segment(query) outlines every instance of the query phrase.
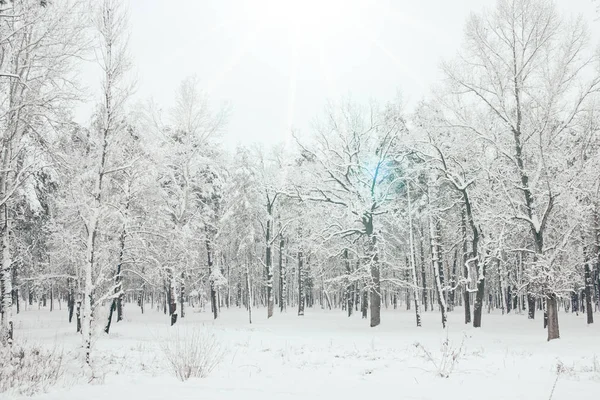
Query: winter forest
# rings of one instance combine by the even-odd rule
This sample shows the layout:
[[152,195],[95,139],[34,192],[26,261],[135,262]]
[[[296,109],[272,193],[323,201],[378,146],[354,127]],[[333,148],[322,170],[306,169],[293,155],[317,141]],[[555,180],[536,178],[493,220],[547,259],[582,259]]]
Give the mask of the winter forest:
[[[591,29],[599,15],[566,14],[550,0],[500,0],[453,23],[462,27],[461,45],[438,64],[441,78],[408,107],[402,96],[389,99],[355,100],[351,95],[330,99],[306,129],[290,129],[270,144],[224,145],[229,120],[236,110],[211,102],[200,75],[181,76],[173,88],[173,104],[133,96],[140,85],[134,72],[145,69],[131,56],[128,2],[119,0],[1,0],[0,5],[0,234],[2,251],[0,277],[0,397],[49,399],[162,398],[357,398],[392,395],[405,399],[470,398],[592,399],[600,392],[600,149],[600,49]],[[87,123],[77,122],[74,116],[82,103],[92,107]],[[98,72],[92,82],[79,73],[90,65]]]

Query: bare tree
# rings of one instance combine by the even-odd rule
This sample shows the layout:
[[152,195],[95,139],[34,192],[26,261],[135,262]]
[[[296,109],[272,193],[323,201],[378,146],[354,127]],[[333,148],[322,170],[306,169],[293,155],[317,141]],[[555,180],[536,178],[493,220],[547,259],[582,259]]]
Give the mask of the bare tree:
[[122,160],[110,160],[111,147],[116,136],[123,133],[124,125],[122,120],[124,103],[128,96],[129,92],[125,79],[129,66],[127,51],[127,15],[120,0],[105,0],[98,8],[95,20],[99,43],[99,64],[103,72],[102,99],[100,103],[94,130],[97,139],[97,151],[94,155],[94,171],[91,206],[86,221],[87,241],[84,274],[82,318],[82,332],[84,344],[84,354],[86,364],[90,365],[92,329],[92,321],[94,317],[94,308],[103,297],[96,297],[95,288],[93,277],[97,273],[98,241],[97,237],[105,201],[104,188],[108,175],[121,169],[121,165],[115,164]]
[[547,239],[560,240],[548,236],[548,226],[553,223],[553,213],[566,183],[561,178],[556,161],[560,159],[561,150],[570,139],[571,131],[577,131],[577,121],[581,111],[592,94],[600,90],[600,77],[594,68],[597,63],[597,55],[587,52],[588,34],[581,18],[570,21],[561,19],[550,0],[500,0],[494,11],[472,16],[467,23],[465,47],[456,62],[445,64],[444,69],[452,91],[461,100],[453,104],[455,126],[468,130],[474,137],[487,143],[499,154],[498,160],[506,174],[502,190],[516,220],[528,227],[534,260],[529,269],[531,285],[528,292],[545,298],[548,310],[548,341],[559,337],[557,306],[559,297],[564,290],[559,277],[559,268],[553,263],[558,259],[552,254],[556,246],[548,246]]

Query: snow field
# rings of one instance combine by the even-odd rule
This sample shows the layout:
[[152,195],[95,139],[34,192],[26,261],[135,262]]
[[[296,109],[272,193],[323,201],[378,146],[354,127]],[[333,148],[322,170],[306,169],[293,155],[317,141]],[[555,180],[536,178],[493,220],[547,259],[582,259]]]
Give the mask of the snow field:
[[[128,306],[124,321],[114,324],[109,335],[105,335],[97,325],[93,347],[94,379],[89,385],[85,380],[78,360],[81,338],[66,321],[66,312],[41,310],[25,311],[17,316],[15,337],[25,337],[29,342],[62,348],[68,361],[64,377],[58,385],[33,397],[40,400],[169,399],[261,399],[267,396],[278,399],[356,399],[368,397],[391,397],[399,399],[548,399],[556,381],[552,399],[596,399],[600,388],[600,330],[598,324],[587,326],[583,315],[560,314],[561,340],[547,342],[541,320],[528,321],[525,315],[484,314],[482,329],[475,329],[462,323],[463,315],[459,307],[449,314],[449,329],[442,330],[438,312],[423,313],[423,328],[414,327],[414,313],[407,311],[383,311],[381,327],[371,328],[358,314],[348,318],[343,312],[308,309],[304,317],[299,317],[291,310],[266,321],[264,309],[253,310],[255,322],[249,326],[245,310],[223,310],[219,320],[213,321],[210,313],[190,309],[174,328],[168,326],[168,317],[152,309],[142,316],[133,306]],[[194,331],[215,334],[224,352],[220,364],[205,378],[192,378],[184,382],[177,379],[168,365],[162,348],[177,335],[184,337]],[[104,309],[96,317],[103,322]]]

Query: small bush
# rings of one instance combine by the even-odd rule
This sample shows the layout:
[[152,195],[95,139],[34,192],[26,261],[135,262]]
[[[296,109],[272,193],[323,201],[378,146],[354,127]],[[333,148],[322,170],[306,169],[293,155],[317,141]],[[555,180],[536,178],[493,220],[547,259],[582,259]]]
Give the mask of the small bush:
[[222,361],[224,354],[224,348],[213,333],[203,328],[190,329],[183,332],[178,328],[174,328],[170,337],[164,339],[161,344],[162,350],[172,370],[180,381],[184,381],[192,377],[204,378]]
[[459,345],[453,345],[447,337],[442,344],[440,351],[440,356],[436,357],[420,343],[415,343],[415,346],[422,351],[426,359],[432,363],[435,368],[435,371],[437,375],[444,378],[448,378],[454,370],[464,351],[464,337]]
[[61,377],[64,371],[63,358],[63,353],[55,348],[50,350],[46,350],[38,346],[14,343],[13,345],[0,346],[0,394],[9,391],[20,394],[30,396],[41,391],[45,390],[56,383]]

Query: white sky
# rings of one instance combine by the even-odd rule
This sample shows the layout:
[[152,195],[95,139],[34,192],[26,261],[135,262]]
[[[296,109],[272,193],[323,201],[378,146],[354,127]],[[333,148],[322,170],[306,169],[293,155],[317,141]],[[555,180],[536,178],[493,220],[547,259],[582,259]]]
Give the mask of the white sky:
[[[139,84],[135,99],[153,98],[167,108],[172,102],[175,89],[183,78],[194,74],[198,76],[214,107],[228,103],[232,109],[224,139],[228,145],[256,142],[268,143],[289,139],[290,126],[305,132],[310,128],[310,121],[322,111],[327,100],[349,95],[356,101],[365,102],[374,99],[381,103],[394,98],[400,90],[409,107],[428,93],[431,84],[440,79],[439,62],[455,55],[461,42],[464,24],[470,12],[479,12],[485,7],[494,7],[494,0],[203,0],[130,0],[131,51]],[[595,6],[591,0],[556,0],[558,8],[566,13],[583,13],[596,35],[600,22],[596,20]]]

